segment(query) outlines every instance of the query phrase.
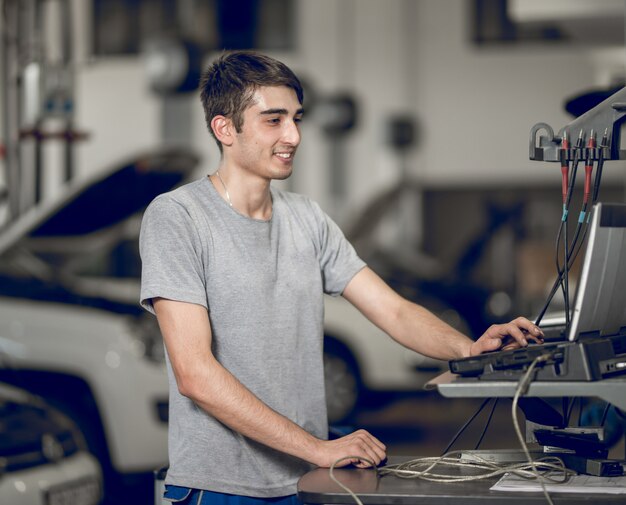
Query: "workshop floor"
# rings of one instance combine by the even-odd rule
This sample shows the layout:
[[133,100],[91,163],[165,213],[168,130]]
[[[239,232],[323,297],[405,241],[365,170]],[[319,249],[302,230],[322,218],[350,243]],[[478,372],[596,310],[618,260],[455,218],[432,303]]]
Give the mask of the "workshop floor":
[[[433,456],[440,455],[457,432],[478,409],[483,399],[455,399],[445,398],[433,391],[416,394],[399,396],[385,405],[375,406],[361,412],[357,417],[355,425],[368,430],[388,446],[388,455],[406,455]],[[500,399],[485,437],[480,445],[480,449],[504,449],[519,448],[519,443],[513,427],[510,399]],[[473,449],[480,437],[492,406],[490,402],[454,445],[451,449]],[[610,457],[624,459],[624,438],[621,442],[611,450]],[[523,422],[524,418],[521,414],[518,419]]]

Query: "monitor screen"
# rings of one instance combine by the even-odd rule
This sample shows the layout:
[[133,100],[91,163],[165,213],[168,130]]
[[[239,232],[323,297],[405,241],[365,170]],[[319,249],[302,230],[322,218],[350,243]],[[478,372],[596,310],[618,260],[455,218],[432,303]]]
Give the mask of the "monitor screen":
[[587,246],[576,294],[570,330],[567,337],[571,341],[590,337],[609,336],[619,334],[621,329],[626,331],[626,204],[598,203],[593,208]]

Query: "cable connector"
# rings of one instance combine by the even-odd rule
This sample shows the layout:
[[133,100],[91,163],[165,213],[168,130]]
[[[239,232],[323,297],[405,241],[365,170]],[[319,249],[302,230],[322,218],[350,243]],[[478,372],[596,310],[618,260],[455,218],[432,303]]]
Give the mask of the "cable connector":
[[592,155],[594,150],[596,146],[595,134],[592,129],[587,144],[587,158],[585,166],[585,176],[584,189],[583,204],[587,204],[591,193],[591,179],[593,168],[593,159]]
[[564,131],[562,141],[561,143],[560,156],[562,179],[562,193],[563,203],[565,206],[567,197],[568,190],[569,168],[568,155],[569,143],[568,138],[567,131]]

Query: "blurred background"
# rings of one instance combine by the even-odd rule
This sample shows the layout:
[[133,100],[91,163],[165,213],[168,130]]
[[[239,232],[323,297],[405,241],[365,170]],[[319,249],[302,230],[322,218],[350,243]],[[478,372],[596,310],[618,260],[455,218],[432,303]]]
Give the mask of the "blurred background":
[[[531,127],[543,121],[557,130],[625,85],[624,0],[316,0],[2,0],[2,49],[0,179],[0,381],[40,398],[75,424],[77,442],[56,452],[57,462],[86,452],[96,463],[91,476],[58,484],[75,503],[153,503],[153,471],[166,466],[167,388],[161,339],[155,321],[138,307],[139,260],[136,239],[142,211],[155,195],[215,171],[220,153],[207,131],[196,87],[201,70],[224,49],[258,49],[286,62],[305,85],[305,116],[295,172],[281,187],[311,196],[341,227],[363,258],[396,289],[475,338],[489,325],[521,314],[532,318],[541,308],[555,276],[555,239],[562,210],[558,164],[528,160]],[[339,431],[358,425],[378,434],[394,453],[437,455],[478,404],[474,401],[443,399],[422,387],[448,365],[400,349],[340,299],[326,300],[326,377],[331,424]],[[624,202],[626,174],[622,160],[607,163],[599,200]],[[502,447],[516,444],[507,407],[499,407],[483,444]],[[44,455],[38,460],[44,467],[50,463],[36,437],[24,435]],[[0,485],[28,494],[3,474]],[[558,295],[552,309],[563,309]]]

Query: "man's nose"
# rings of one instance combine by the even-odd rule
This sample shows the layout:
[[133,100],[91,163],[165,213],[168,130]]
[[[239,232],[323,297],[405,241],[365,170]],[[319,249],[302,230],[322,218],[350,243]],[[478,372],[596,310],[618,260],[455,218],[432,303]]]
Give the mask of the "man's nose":
[[285,125],[283,133],[283,140],[290,145],[297,146],[300,142],[301,137],[299,125],[294,121],[288,121],[284,123]]

